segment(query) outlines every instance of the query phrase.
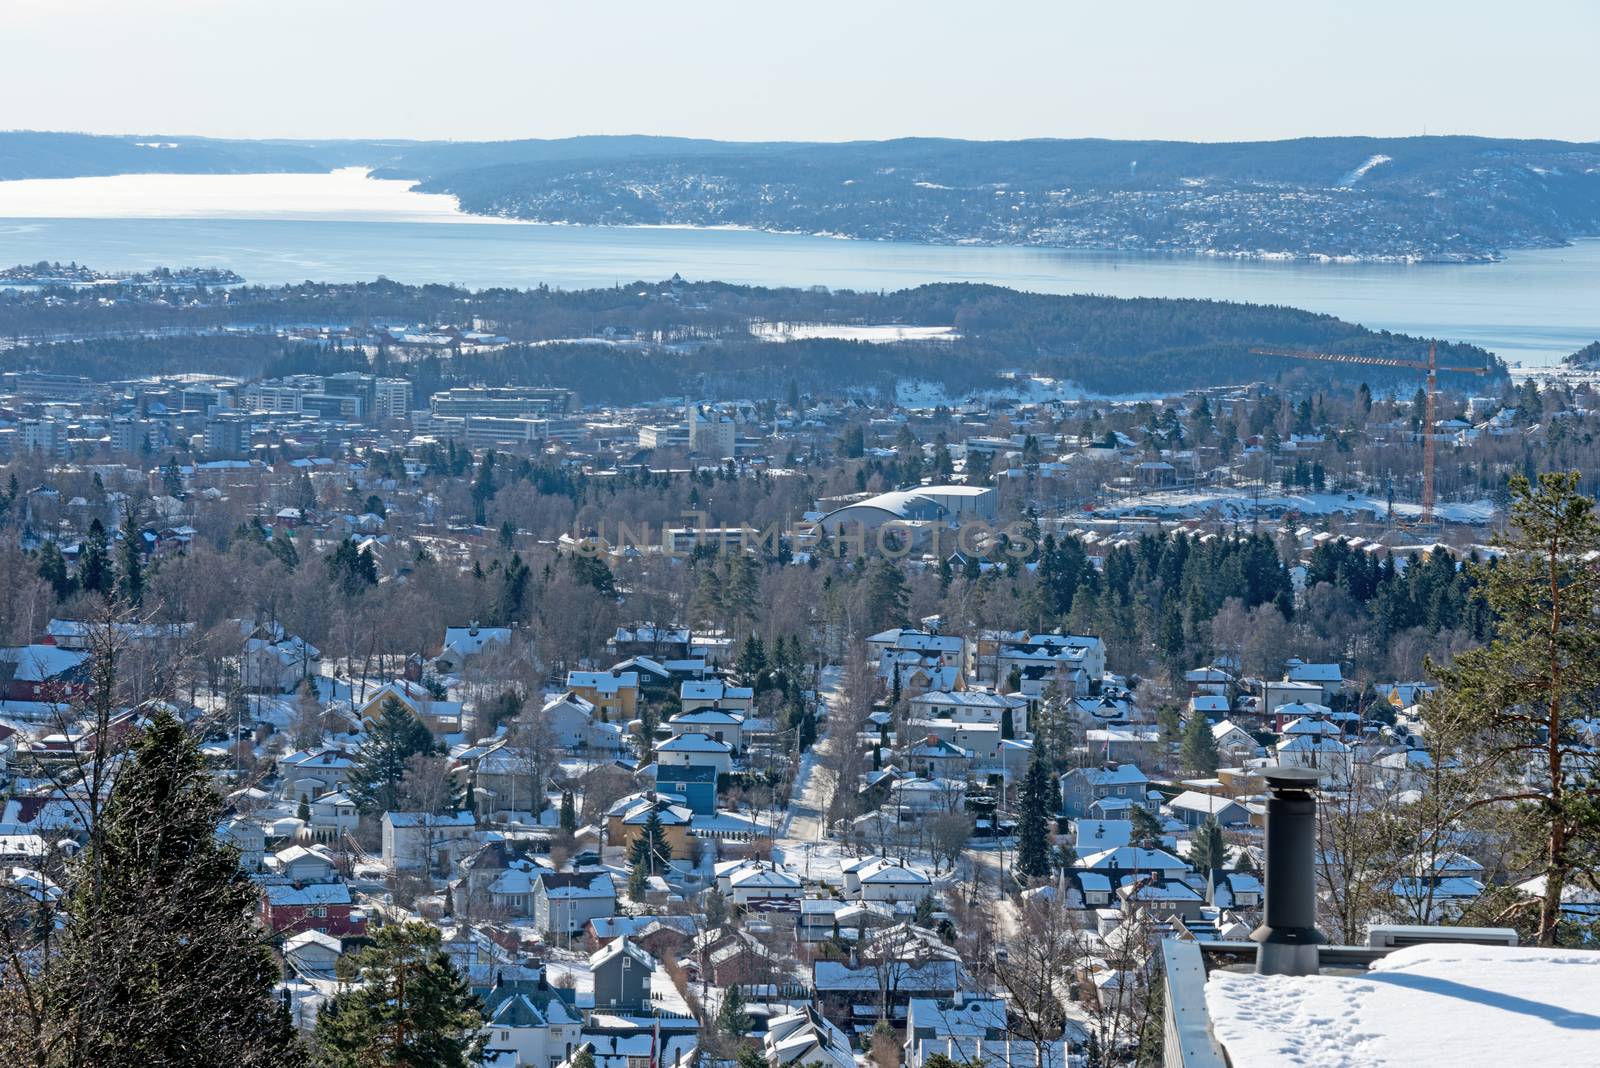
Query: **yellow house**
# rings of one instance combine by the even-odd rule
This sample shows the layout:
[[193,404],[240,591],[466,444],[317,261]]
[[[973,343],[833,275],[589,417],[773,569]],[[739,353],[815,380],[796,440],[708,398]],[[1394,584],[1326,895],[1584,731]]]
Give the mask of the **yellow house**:
[[364,727],[369,728],[378,721],[384,701],[391,696],[397,699],[436,734],[451,734],[462,730],[462,705],[459,701],[435,700],[423,685],[406,679],[397,679],[376,690],[356,711]]
[[664,796],[648,791],[627,796],[617,801],[607,810],[606,845],[631,849],[634,839],[642,834],[652,811],[658,815],[665,840],[670,845],[674,859],[685,859],[691,855],[691,826],[694,814],[688,807],[669,802]]
[[598,714],[606,721],[626,723],[636,717],[639,691],[638,672],[602,671],[571,671],[567,676],[566,689],[594,705]]

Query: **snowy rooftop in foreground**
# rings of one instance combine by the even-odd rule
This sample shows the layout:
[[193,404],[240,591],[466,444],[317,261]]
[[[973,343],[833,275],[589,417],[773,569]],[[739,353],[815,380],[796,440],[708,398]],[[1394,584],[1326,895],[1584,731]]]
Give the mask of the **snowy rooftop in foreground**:
[[1395,951],[1361,974],[1285,977],[1213,970],[1206,983],[1206,1001],[1215,1037],[1222,1043],[1234,1068],[1408,1068],[1419,1065],[1492,1066],[1595,1063],[1600,1046],[1600,952],[1431,943]]

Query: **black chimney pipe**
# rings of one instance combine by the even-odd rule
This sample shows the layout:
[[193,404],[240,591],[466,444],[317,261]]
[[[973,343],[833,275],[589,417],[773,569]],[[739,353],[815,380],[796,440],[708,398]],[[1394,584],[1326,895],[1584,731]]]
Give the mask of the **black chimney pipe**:
[[1316,929],[1315,857],[1316,839],[1316,801],[1314,791],[1321,774],[1314,769],[1276,766],[1262,769],[1270,792],[1266,807],[1266,835],[1264,922],[1250,937],[1258,943],[1257,974],[1310,975],[1318,973],[1318,945],[1327,940]]

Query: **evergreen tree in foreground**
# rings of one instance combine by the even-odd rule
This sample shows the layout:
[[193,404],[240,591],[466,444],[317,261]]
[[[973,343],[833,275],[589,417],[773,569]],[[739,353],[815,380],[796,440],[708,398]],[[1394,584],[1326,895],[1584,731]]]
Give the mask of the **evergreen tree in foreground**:
[[1049,843],[1049,823],[1051,786],[1049,771],[1039,754],[1035,752],[1022,783],[1020,797],[1019,841],[1016,864],[1019,875],[1024,878],[1044,878],[1050,874]]
[[67,919],[66,947],[45,972],[47,1013],[58,1027],[63,1048],[48,1062],[106,1068],[217,1064],[223,1050],[227,1064],[254,1067],[303,1065],[306,1056],[272,990],[280,974],[255,915],[259,891],[239,869],[236,850],[219,843],[215,832],[223,811],[195,745],[179,721],[163,710],[154,716],[101,813],[98,831],[82,859],[63,906]]
[[1593,499],[1580,492],[1580,472],[1542,474],[1536,484],[1521,476],[1511,478],[1511,529],[1498,540],[1504,555],[1492,566],[1473,567],[1497,621],[1495,636],[1487,645],[1461,653],[1448,667],[1429,663],[1442,682],[1439,694],[1423,706],[1428,732],[1451,758],[1450,777],[1467,796],[1459,812],[1492,812],[1521,865],[1543,878],[1543,894],[1521,903],[1540,946],[1557,944],[1568,886],[1600,866],[1600,805],[1590,771],[1593,750],[1581,740],[1579,724],[1600,712],[1600,578],[1600,522]]
[[441,932],[427,923],[410,922],[378,928],[371,946],[339,959],[340,977],[357,983],[334,997],[320,1012],[313,1035],[328,1068],[365,1068],[369,1065],[402,1065],[420,1068],[462,1068],[478,1061],[483,1039],[477,1034],[482,1022],[479,1003],[441,946]]
[[347,793],[364,812],[380,812],[398,807],[401,783],[405,776],[407,762],[413,755],[433,753],[437,747],[430,730],[392,693],[380,705],[377,722],[369,727],[367,736],[358,749]]

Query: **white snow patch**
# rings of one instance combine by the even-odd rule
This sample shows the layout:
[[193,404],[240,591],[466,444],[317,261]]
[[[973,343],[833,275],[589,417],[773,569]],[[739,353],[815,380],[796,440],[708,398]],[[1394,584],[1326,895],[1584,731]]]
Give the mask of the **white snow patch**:
[[371,221],[477,222],[495,225],[513,221],[461,213],[454,195],[412,192],[410,181],[369,178],[366,168],[345,168],[326,173],[242,174],[147,174],[0,181],[0,218],[246,218],[316,220],[339,219]]
[[1219,971],[1210,975],[1205,992],[1213,1029],[1235,1068],[1412,1068],[1422,1065],[1487,1066],[1591,1064],[1600,1042],[1600,953],[1571,950],[1434,944],[1402,949],[1378,961],[1367,974],[1290,977]]
[[[1119,498],[1114,502],[1094,509],[1097,515],[1147,514],[1180,517],[1202,516],[1215,512],[1225,518],[1243,518],[1258,513],[1272,515],[1293,511],[1306,515],[1322,515],[1368,513],[1379,519],[1387,516],[1389,506],[1385,499],[1362,494],[1320,493],[1293,494],[1287,493],[1257,495],[1249,488],[1216,488],[1218,489],[1161,491]],[[1498,515],[1494,501],[1485,498],[1467,502],[1442,502],[1436,505],[1435,514],[1444,521],[1471,524],[1488,524]],[[1419,519],[1422,512],[1421,504],[1396,500],[1393,506],[1394,516],[1404,519]]]
[[1375,167],[1392,161],[1392,157],[1381,153],[1372,155],[1362,164],[1345,175],[1338,184],[1342,186],[1353,186]]
[[914,187],[936,190],[948,190],[952,188],[946,185],[925,181],[919,180],[913,183]]
[[859,341],[881,344],[902,342],[951,341],[959,337],[953,326],[922,326],[895,324],[873,325],[858,325],[815,323],[762,323],[751,324],[751,333],[761,340],[778,342],[808,339],[830,339]]

